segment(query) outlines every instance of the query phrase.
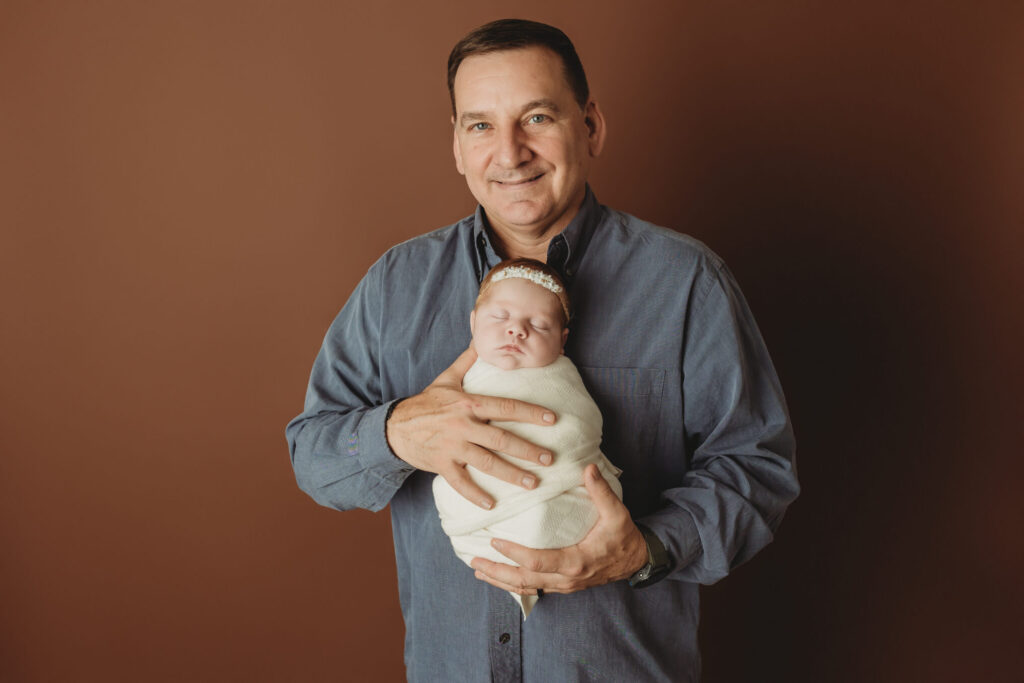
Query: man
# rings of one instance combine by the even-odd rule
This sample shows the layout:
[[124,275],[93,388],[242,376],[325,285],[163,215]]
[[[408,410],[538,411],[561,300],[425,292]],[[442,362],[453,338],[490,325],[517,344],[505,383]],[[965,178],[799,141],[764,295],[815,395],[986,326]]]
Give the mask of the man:
[[[474,216],[391,249],[370,269],[330,328],[314,366],[304,410],[286,429],[297,481],[318,502],[338,509],[391,507],[401,603],[406,625],[406,665],[410,681],[699,680],[698,583],[713,583],[767,544],[797,490],[791,430],[778,380],[746,304],[722,261],[699,242],[599,205],[586,183],[590,163],[604,145],[605,123],[569,38],[552,26],[506,19],[483,26],[458,43],[448,61],[456,166],[480,205]],[[623,471],[621,504],[600,477],[583,476],[601,518],[582,542],[570,548],[540,551],[497,541],[509,564],[475,560],[473,572],[457,559],[439,523],[431,492],[432,477],[443,476],[459,493],[484,508],[495,504],[465,473],[467,464],[530,489],[538,483],[515,464],[517,460],[546,464],[558,457],[487,423],[496,419],[551,424],[559,408],[463,394],[460,380],[472,362],[468,318],[481,279],[502,257],[543,259],[564,275],[575,310],[565,352],[577,365],[604,418],[603,452]],[[543,596],[526,622],[507,590]]]

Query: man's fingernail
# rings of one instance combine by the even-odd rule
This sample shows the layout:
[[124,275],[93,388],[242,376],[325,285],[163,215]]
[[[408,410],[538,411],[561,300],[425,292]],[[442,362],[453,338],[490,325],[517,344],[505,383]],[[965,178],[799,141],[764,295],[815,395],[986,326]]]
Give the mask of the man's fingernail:
[[539,458],[539,461],[544,465],[550,465],[552,461],[552,457],[550,453],[542,453]]
[[545,412],[542,417],[543,421],[548,423],[552,423],[555,421],[555,417],[554,413],[549,412]]
[[482,499],[480,502],[482,507],[488,510],[489,510],[493,507],[493,503],[488,499]]
[[522,484],[528,488],[532,488],[536,483],[536,478],[529,475],[527,475],[522,478]]
[[491,541],[491,545],[495,548],[500,550],[503,546],[503,544],[500,540],[496,539],[492,539]]

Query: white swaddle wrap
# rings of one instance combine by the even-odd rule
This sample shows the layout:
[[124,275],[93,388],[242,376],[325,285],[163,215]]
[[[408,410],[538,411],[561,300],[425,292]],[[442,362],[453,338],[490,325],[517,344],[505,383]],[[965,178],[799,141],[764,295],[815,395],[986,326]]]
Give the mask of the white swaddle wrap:
[[[522,469],[535,473],[540,483],[533,491],[505,482],[467,466],[471,478],[497,501],[491,510],[483,510],[460,495],[440,476],[434,477],[433,492],[444,530],[450,538],[456,554],[468,565],[474,556],[511,564],[516,564],[490,546],[491,538],[502,538],[536,549],[559,548],[577,544],[597,521],[597,512],[582,482],[582,472],[588,464],[595,463],[620,500],[623,494],[617,478],[620,472],[600,451],[602,420],[600,411],[587,392],[574,364],[564,355],[546,367],[504,370],[478,359],[463,378],[463,389],[468,393],[518,399],[550,408],[559,416],[554,426],[495,421],[491,423],[553,452],[551,466],[543,466],[507,456],[502,456]],[[527,617],[539,598],[512,593]]]

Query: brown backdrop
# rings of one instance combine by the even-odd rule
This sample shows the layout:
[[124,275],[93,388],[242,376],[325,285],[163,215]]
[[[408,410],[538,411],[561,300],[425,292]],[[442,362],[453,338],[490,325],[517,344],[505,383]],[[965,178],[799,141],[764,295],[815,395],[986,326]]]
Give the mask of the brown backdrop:
[[370,263],[390,244],[467,215],[474,205],[451,161],[444,60],[453,42],[474,25],[512,12],[561,25],[575,40],[611,126],[608,148],[592,180],[602,202],[689,233],[723,254],[748,294],[781,374],[796,423],[804,494],[791,510],[774,546],[705,594],[703,645],[707,681],[1022,680],[1024,591],[1020,310],[1024,163],[1024,12],[1018,2],[866,2],[830,10],[808,1],[683,3],[524,2],[520,4],[347,2],[7,2],[0,5],[0,364],[0,679],[7,681],[400,680],[402,636],[387,515],[318,508],[293,485],[282,428],[300,409],[309,368],[327,325]]

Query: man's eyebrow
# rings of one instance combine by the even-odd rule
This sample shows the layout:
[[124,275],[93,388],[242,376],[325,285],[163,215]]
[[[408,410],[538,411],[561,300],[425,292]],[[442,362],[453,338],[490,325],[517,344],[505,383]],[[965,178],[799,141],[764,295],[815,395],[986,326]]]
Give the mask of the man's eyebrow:
[[484,120],[488,118],[488,114],[484,112],[464,112],[460,115],[459,120],[460,124],[464,125],[470,122]]
[[[560,112],[558,105],[554,100],[547,98],[541,98],[530,102],[521,108],[521,113],[536,109],[547,109],[556,113]],[[476,112],[468,111],[462,113],[459,117],[459,121],[461,125],[488,119],[492,116],[489,112]]]
[[530,102],[522,108],[522,112],[524,113],[531,110],[541,108],[550,110],[556,113],[560,111],[557,103],[553,100],[546,98],[542,98]]

